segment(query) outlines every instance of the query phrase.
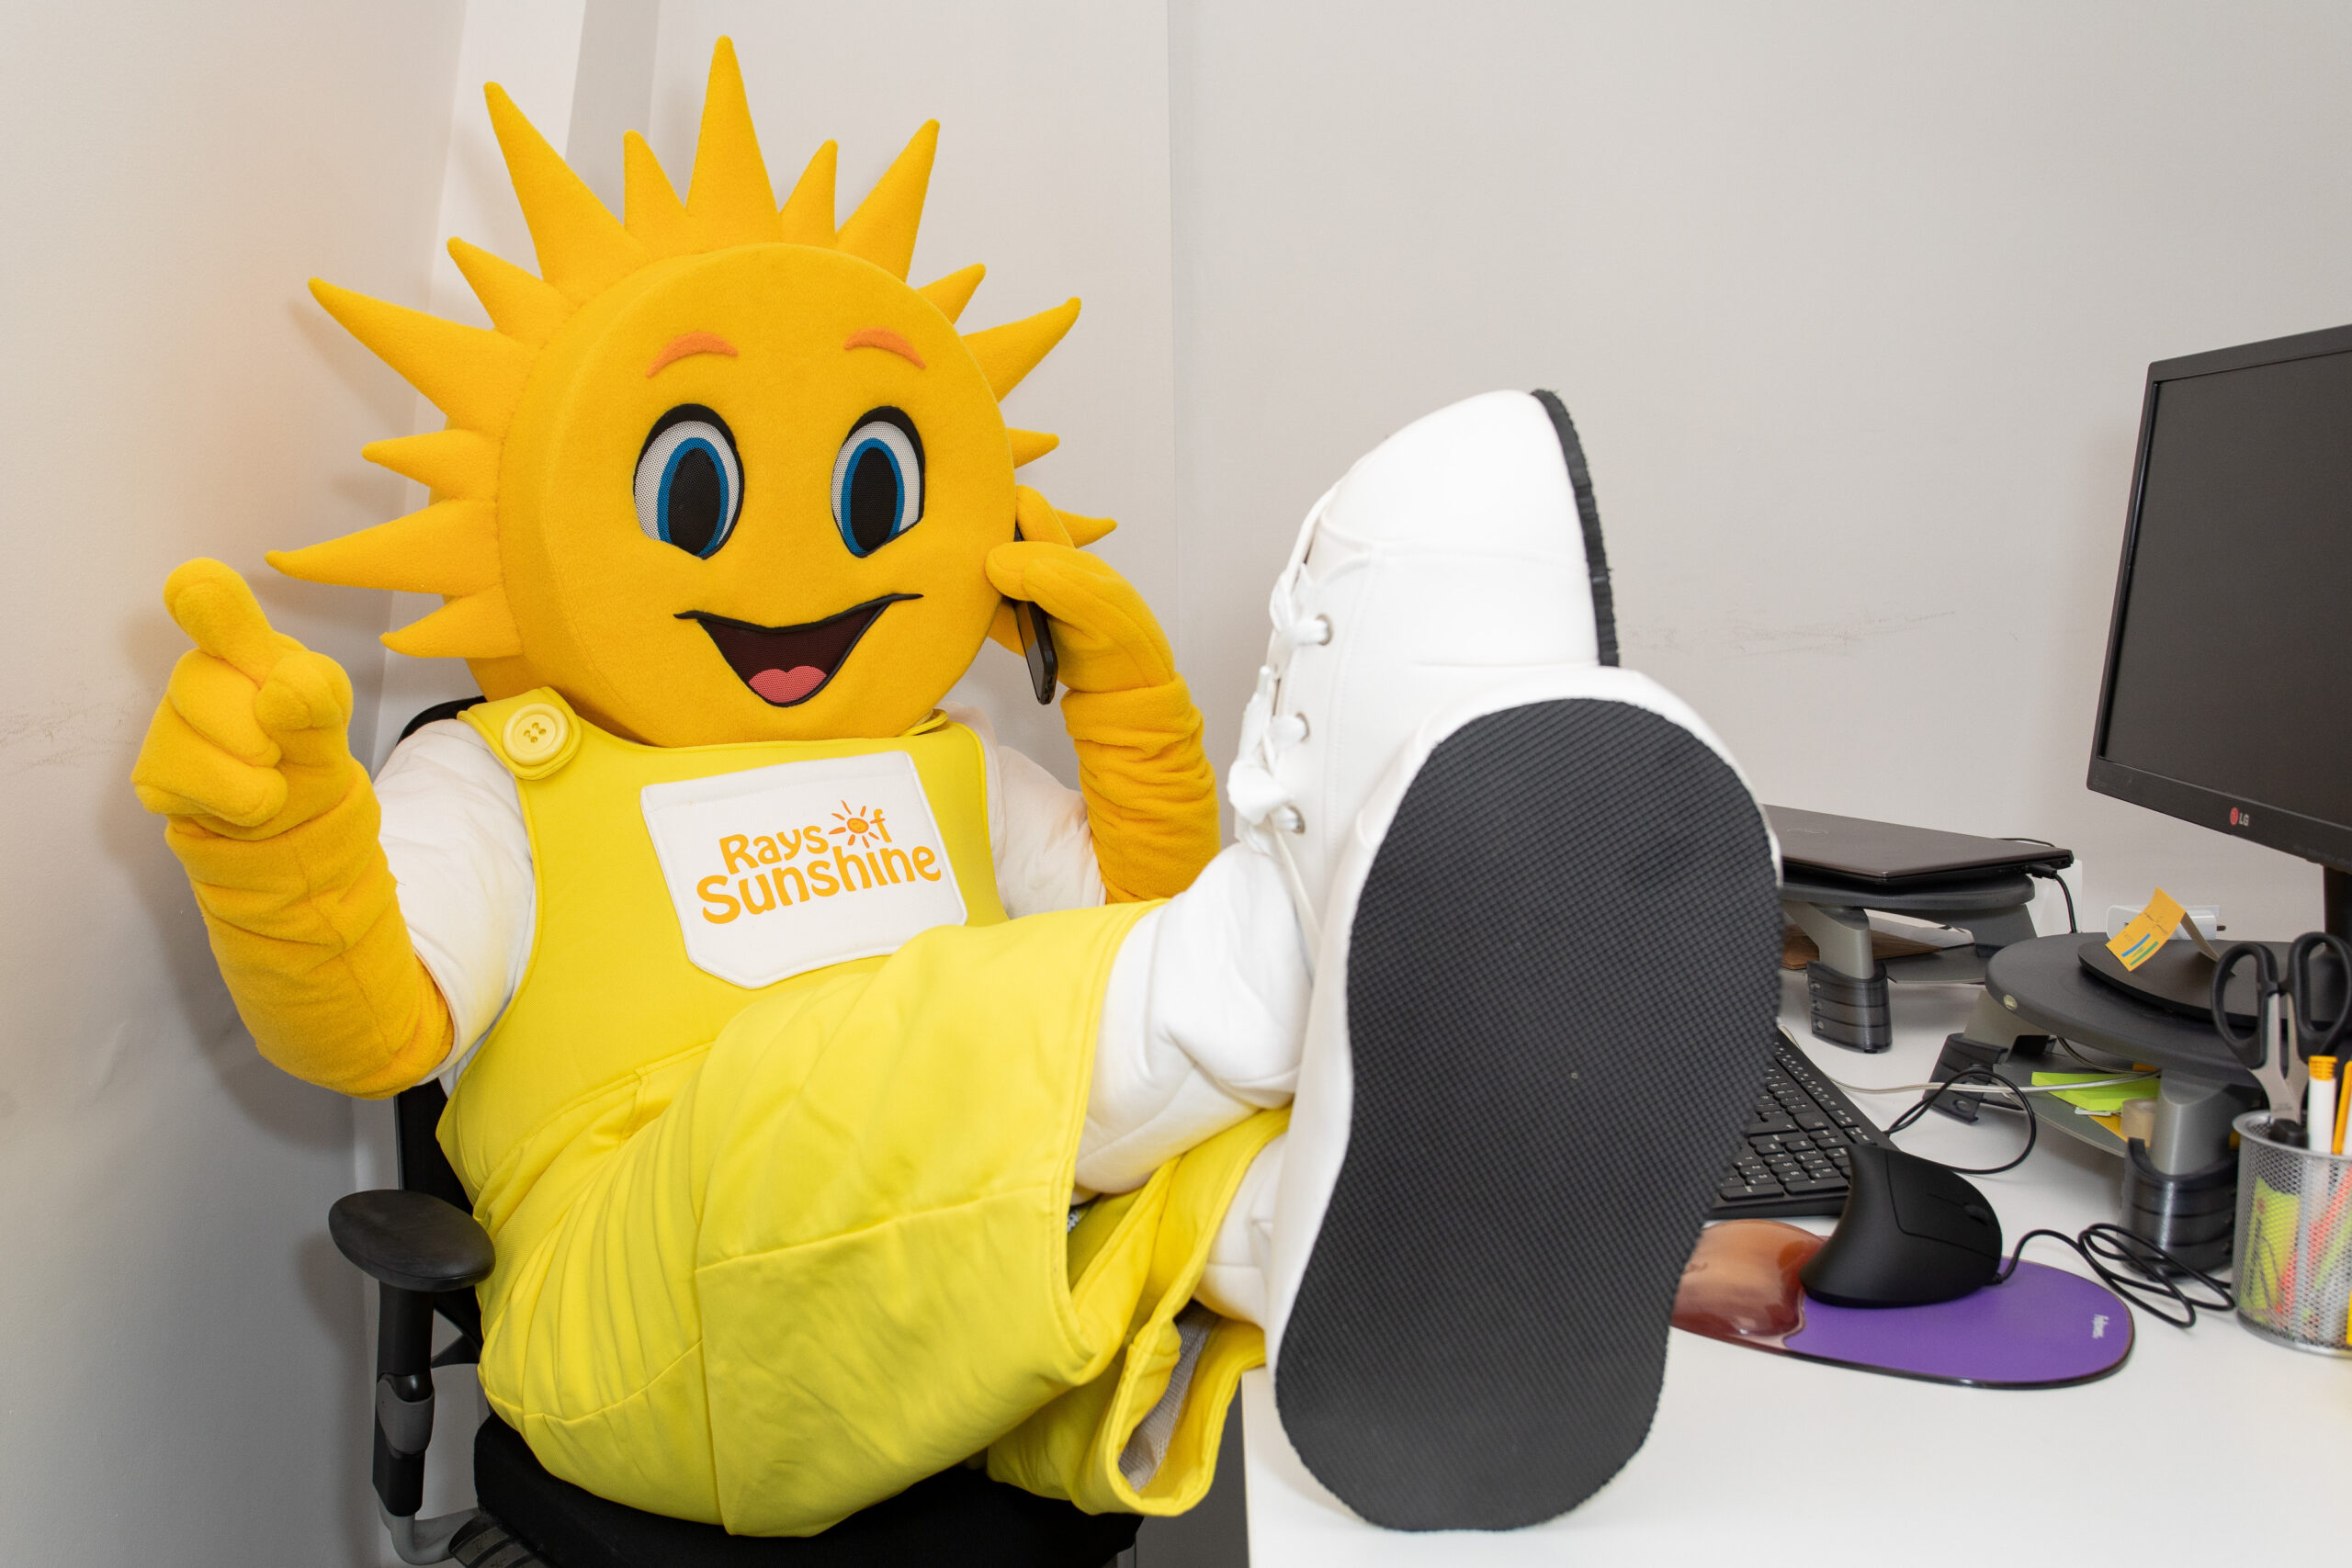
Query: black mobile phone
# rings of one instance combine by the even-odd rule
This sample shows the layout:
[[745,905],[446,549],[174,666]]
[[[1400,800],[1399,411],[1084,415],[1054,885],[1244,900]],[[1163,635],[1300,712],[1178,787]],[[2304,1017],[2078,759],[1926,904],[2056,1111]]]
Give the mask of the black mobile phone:
[[[1057,679],[1057,656],[1052,636],[1050,618],[1033,602],[1012,600],[1017,631],[1038,704],[1051,705]],[[1023,537],[1017,522],[1012,535],[1017,542]]]
[[1032,602],[1012,601],[1018,632],[1036,697],[1040,705],[1052,704],[1057,679],[1057,658],[1048,616]]

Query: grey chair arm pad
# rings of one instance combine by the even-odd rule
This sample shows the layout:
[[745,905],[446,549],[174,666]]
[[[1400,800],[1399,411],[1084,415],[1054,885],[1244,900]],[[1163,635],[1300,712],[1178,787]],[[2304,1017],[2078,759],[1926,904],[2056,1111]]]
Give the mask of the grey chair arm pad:
[[468,1289],[489,1276],[494,1263],[491,1237],[469,1214],[439,1199],[422,1192],[385,1190],[352,1193],[334,1203],[329,1215],[330,1235],[343,1255],[369,1276],[396,1289],[435,1293]]

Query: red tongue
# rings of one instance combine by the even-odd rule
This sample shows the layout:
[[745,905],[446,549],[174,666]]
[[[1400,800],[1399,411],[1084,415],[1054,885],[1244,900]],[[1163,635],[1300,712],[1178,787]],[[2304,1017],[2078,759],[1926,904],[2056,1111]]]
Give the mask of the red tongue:
[[762,671],[748,682],[752,689],[768,702],[780,705],[793,702],[806,696],[825,680],[825,672],[814,666],[799,665],[788,670],[772,668]]

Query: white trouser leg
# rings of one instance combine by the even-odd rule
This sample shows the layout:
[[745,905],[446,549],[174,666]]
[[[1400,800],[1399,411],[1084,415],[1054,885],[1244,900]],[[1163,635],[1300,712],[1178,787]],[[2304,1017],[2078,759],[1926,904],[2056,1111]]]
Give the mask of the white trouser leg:
[[1269,1142],[1251,1162],[1215,1237],[1193,1298],[1220,1314],[1264,1326],[1269,1320],[1268,1266],[1283,1153],[1288,1135],[1285,1132]]
[[1120,1192],[1138,1188],[1159,1165],[1261,1109],[1286,1104],[1295,1088],[1311,982],[1296,919],[1280,871],[1263,856],[1236,844],[1216,858],[1190,888],[1137,922],[1115,957],[1099,1026],[1095,1064],[1076,1172],[1078,1186],[1094,1192]]

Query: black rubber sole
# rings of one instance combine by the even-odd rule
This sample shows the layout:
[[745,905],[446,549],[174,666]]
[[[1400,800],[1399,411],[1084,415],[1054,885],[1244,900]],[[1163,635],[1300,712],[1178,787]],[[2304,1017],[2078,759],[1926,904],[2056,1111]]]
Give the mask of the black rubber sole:
[[1678,1280],[1772,1048],[1782,919],[1762,816],[1729,766],[1679,726],[1628,704],[1580,699],[1533,704],[1475,720],[1436,747],[1409,788],[1372,865],[1354,918],[1346,986],[1354,1087],[1350,1143],[1281,1346],[1274,1389],[1284,1427],[1309,1471],[1368,1521],[1398,1529],[1521,1528],[1567,1512],[1606,1483],[1645,1440],[1655,1410]]

